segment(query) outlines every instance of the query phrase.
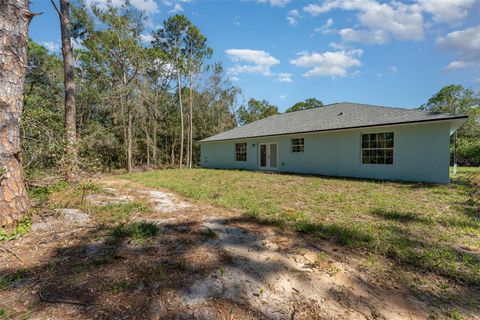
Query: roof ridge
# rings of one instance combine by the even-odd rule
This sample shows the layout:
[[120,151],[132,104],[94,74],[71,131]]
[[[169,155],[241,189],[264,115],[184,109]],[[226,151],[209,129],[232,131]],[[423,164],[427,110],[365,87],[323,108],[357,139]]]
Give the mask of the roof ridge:
[[321,106],[316,107],[307,109],[291,111],[292,112],[286,112],[278,113],[277,115],[291,114],[294,113],[316,109],[324,107],[331,107],[335,105],[347,104],[352,105],[356,105],[363,106],[380,108],[389,109],[393,109],[411,111],[422,111],[426,113],[429,113],[424,110],[423,110],[416,108],[409,108],[395,107],[376,105],[374,104],[362,103],[343,101],[341,102],[337,102],[326,104],[324,104]]
[[466,118],[466,116],[441,113],[435,113],[427,110],[390,107],[358,103],[342,102],[338,102],[311,109],[299,110],[308,112],[303,112],[279,113],[224,132],[204,139],[202,141],[210,141],[236,139],[287,134],[297,133],[327,131],[332,130],[341,130],[351,128],[370,127],[384,125],[395,125],[405,123],[412,123],[452,119]]

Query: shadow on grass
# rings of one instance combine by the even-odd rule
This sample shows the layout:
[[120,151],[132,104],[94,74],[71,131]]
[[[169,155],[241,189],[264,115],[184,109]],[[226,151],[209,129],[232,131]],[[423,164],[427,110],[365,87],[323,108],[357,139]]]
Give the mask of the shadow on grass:
[[[33,313],[43,312],[50,304],[78,304],[77,314],[82,318],[177,319],[194,318],[192,309],[176,304],[169,304],[189,294],[191,289],[199,279],[208,279],[209,274],[217,274],[226,266],[232,266],[231,262],[234,257],[219,253],[219,259],[197,259],[196,263],[191,262],[191,256],[205,246],[217,241],[211,230],[202,229],[197,222],[157,226],[146,223],[133,223],[113,227],[99,226],[75,236],[72,244],[57,249],[43,262],[22,271],[23,283],[10,282],[3,286],[3,290],[13,291],[28,288],[31,293],[29,305]],[[315,246],[327,241],[344,248],[344,254],[357,254],[359,249],[378,252],[406,267],[448,277],[460,286],[467,284],[473,291],[465,294],[466,301],[478,301],[480,296],[478,286],[479,276],[472,273],[471,269],[458,269],[455,273],[436,264],[439,260],[428,258],[429,252],[448,253],[456,262],[463,261],[477,267],[480,262],[470,255],[450,248],[444,248],[437,244],[426,243],[405,232],[402,228],[393,226],[388,231],[393,239],[380,248],[376,236],[348,225],[327,225],[302,222],[297,224],[298,238],[297,245],[303,245],[302,238],[308,242],[312,238],[301,235],[313,235],[322,239],[313,240]],[[211,310],[222,309],[224,315],[234,310],[232,318],[264,318],[260,311],[247,304],[241,299],[228,298],[222,294],[205,297],[204,308],[215,302]],[[248,273],[252,270],[269,270],[274,273],[289,267],[278,261],[252,261],[246,261],[245,266],[236,264],[237,272]],[[222,219],[222,224],[229,225],[240,223],[260,224],[257,219],[247,218]],[[248,242],[234,244],[248,248],[262,242],[266,235],[255,234]],[[16,275],[18,270],[6,268],[0,271],[0,275]],[[437,299],[427,292],[419,292],[426,301]],[[347,291],[339,294],[348,296],[355,293]],[[363,298],[365,306],[370,302]],[[275,275],[266,273],[265,278]],[[34,292],[39,291],[40,299]],[[13,276],[7,279],[18,279]]]
[[397,210],[374,209],[370,212],[374,215],[382,218],[387,220],[399,222],[404,223],[415,223],[415,222],[427,224],[432,224],[433,220],[419,215],[413,212],[407,211],[406,212]]
[[[480,284],[480,258],[478,254],[463,251],[442,242],[429,241],[408,231],[408,229],[400,226],[379,224],[375,229],[370,226],[361,227],[356,224],[346,225],[303,222],[295,224],[299,232],[310,234],[322,239],[330,241],[352,250],[360,249],[382,255],[403,266],[408,269],[424,272],[430,272],[435,275],[447,278],[460,285],[475,287]],[[404,215],[397,212],[384,212],[377,210],[377,215],[400,222],[412,222],[423,221],[408,214]]]

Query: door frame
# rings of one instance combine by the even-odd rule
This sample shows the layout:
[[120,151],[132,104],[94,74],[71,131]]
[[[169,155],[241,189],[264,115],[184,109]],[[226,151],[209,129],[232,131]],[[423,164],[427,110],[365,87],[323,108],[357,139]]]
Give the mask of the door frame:
[[[260,142],[262,143],[258,143],[258,168],[261,170],[275,171],[278,170],[278,165],[279,161],[278,156],[278,143],[276,142]],[[271,163],[270,158],[269,156],[271,151],[270,150],[272,144],[276,145],[276,152],[277,166],[275,167],[270,167]],[[266,160],[267,166],[263,167],[261,165],[261,148],[262,144],[266,146],[266,154],[267,158]]]

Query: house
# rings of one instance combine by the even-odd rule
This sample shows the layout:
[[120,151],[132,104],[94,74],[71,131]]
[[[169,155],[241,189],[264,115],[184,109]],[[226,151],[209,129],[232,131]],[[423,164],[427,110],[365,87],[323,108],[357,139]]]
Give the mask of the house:
[[201,153],[201,166],[207,168],[241,169],[285,172],[361,178],[439,183],[449,183],[450,147],[450,136],[467,120],[467,116],[429,112],[416,109],[403,109],[344,102],[306,110],[274,115],[216,135],[200,141]]

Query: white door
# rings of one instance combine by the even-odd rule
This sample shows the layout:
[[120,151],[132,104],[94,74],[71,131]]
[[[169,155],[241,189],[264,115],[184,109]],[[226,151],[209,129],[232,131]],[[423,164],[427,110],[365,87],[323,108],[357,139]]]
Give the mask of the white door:
[[259,167],[260,169],[269,170],[276,170],[278,165],[277,166],[278,158],[278,148],[276,143],[262,143],[260,144],[259,145]]

